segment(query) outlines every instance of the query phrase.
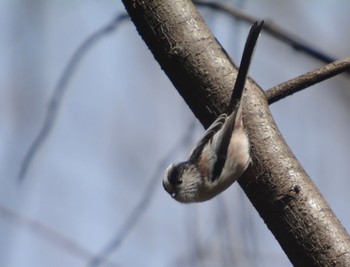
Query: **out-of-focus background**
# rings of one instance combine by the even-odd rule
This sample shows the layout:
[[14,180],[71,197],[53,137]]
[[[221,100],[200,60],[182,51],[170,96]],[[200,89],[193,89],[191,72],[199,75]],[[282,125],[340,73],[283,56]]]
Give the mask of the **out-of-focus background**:
[[[282,250],[238,185],[234,185],[218,197],[206,203],[187,205],[178,204],[166,194],[161,185],[162,174],[167,164],[185,159],[204,130],[169,81],[137,33],[133,24],[126,18],[116,30],[102,37],[85,53],[68,83],[51,133],[36,154],[22,183],[16,181],[22,160],[43,123],[50,98],[71,56],[86,39],[113,19],[116,15],[125,11],[121,1],[76,1],[1,0],[0,5],[0,265],[7,267],[31,267],[92,266],[102,260],[101,266],[292,266]],[[350,146],[350,77],[344,74],[290,97],[271,106],[275,118],[286,140],[345,227],[350,228],[349,196],[350,181],[348,173]],[[236,7],[258,18],[269,20],[335,58],[341,58],[350,55],[350,27],[348,21],[350,2],[344,0],[328,1],[268,1],[220,1]],[[250,74],[265,89],[311,70],[323,64],[263,33],[257,47]],[[240,58],[249,26],[218,12],[205,8],[199,8],[215,35],[236,63]]]

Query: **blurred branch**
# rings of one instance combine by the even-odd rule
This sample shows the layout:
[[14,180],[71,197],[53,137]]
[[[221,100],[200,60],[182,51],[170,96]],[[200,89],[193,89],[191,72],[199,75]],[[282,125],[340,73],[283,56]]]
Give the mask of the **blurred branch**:
[[[336,60],[336,59],[318,50],[307,44],[299,38],[287,32],[280,27],[270,21],[264,20],[263,30],[272,36],[291,46],[294,49],[302,52],[325,63],[330,63]],[[198,6],[206,7],[215,10],[221,11],[235,18],[248,23],[251,24],[260,19],[253,16],[251,16],[239,10],[221,3],[209,1],[195,0],[194,3]],[[350,71],[345,72],[350,76]]]
[[304,74],[285,82],[278,85],[266,91],[266,95],[269,105],[297,92],[309,87],[315,84],[323,81],[341,73],[350,69],[350,57],[347,58],[333,62],[333,63],[323,66],[317,69]]
[[119,248],[119,247],[131,231],[136,225],[140,220],[142,215],[145,213],[149,206],[152,198],[156,189],[158,188],[157,184],[159,184],[159,178],[166,167],[166,166],[180,149],[183,147],[188,148],[193,136],[195,125],[195,121],[192,121],[186,132],[182,138],[175,145],[169,152],[166,156],[165,155],[157,166],[153,176],[150,180],[140,200],[136,206],[131,212],[120,229],[102,251],[95,256],[89,261],[88,266],[92,267],[96,267],[101,265],[107,260],[109,255]]
[[[241,255],[235,253],[235,249],[233,245],[234,244],[230,226],[232,223],[229,218],[229,213],[228,208],[223,197],[223,195],[219,195],[216,199],[216,212],[214,213],[215,223],[216,225],[214,235],[216,236],[211,237],[211,240],[215,240],[217,237],[220,241],[220,247],[219,251],[221,255],[221,266],[239,266],[241,262]],[[207,245],[211,243],[208,239]]]
[[250,209],[250,205],[247,205],[248,203],[243,191],[239,191],[240,206],[239,204],[240,209],[238,211],[237,216],[240,218],[238,234],[240,239],[242,240],[243,245],[241,249],[238,253],[245,255],[245,259],[249,261],[249,266],[259,266],[259,262],[262,257],[256,237],[258,236],[258,231],[255,226],[254,221],[252,214],[252,210]]
[[[57,232],[45,225],[38,221],[25,216],[18,213],[4,206],[0,205],[0,216],[1,218],[10,220],[11,222],[19,225],[23,225],[27,229],[36,234],[37,237],[44,239],[49,242],[72,255],[79,258],[83,260],[90,258],[93,254],[85,248],[80,245],[67,237]],[[119,266],[115,263],[108,262],[110,266],[118,267]]]
[[86,39],[75,52],[70,59],[61,76],[55,88],[49,103],[42,127],[29,148],[21,164],[17,181],[22,182],[32,161],[39,149],[50,133],[55,122],[59,108],[60,108],[62,100],[68,84],[75,72],[82,59],[89,50],[99,41],[105,36],[109,34],[113,31],[124,21],[130,17],[124,13],[115,16],[109,23],[98,30]]

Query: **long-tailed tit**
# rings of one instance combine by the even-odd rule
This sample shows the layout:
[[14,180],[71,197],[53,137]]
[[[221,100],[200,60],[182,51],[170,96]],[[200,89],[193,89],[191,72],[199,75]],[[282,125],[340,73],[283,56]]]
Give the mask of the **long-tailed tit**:
[[243,127],[241,98],[245,87],[246,79],[255,45],[262,27],[263,21],[254,24],[251,28],[246,42],[231,99],[231,103],[236,103],[230,116],[224,113],[219,116],[207,130],[190,154],[188,161],[170,165],[166,170],[163,179],[163,185],[166,191],[177,201],[185,203],[207,201],[225,190],[241,176],[248,166],[250,162],[249,147],[249,141]]

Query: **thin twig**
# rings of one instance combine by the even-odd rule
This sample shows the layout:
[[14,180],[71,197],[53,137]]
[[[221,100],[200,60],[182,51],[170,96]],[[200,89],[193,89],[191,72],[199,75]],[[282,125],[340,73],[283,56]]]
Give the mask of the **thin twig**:
[[92,258],[91,259],[88,264],[89,267],[94,267],[99,266],[105,262],[110,254],[111,254],[120,246],[130,232],[135,226],[142,216],[146,211],[150,204],[152,198],[157,187],[156,184],[159,183],[159,178],[164,170],[166,166],[171,160],[174,156],[174,154],[178,152],[180,147],[188,147],[191,141],[194,130],[195,125],[194,120],[188,128],[184,136],[179,141],[159,163],[153,176],[149,182],[139,202],[135,208],[131,212],[120,229],[102,251]]
[[70,59],[61,76],[55,88],[49,103],[44,121],[41,129],[31,145],[30,146],[25,156],[21,165],[17,181],[22,182],[33,159],[41,146],[48,136],[51,131],[57,116],[58,111],[61,105],[62,100],[68,84],[85,54],[103,37],[109,34],[119,26],[121,22],[130,17],[126,13],[116,15],[107,25],[106,25],[94,33],[85,40],[75,52]]
[[302,75],[280,84],[266,91],[266,95],[268,100],[268,103],[271,104],[277,101],[295,93],[313,85],[320,82],[339,74],[350,69],[350,57],[340,60],[331,63]]
[[[275,24],[270,21],[264,20],[263,30],[268,33],[272,36],[286,43],[291,46],[295,50],[304,52],[304,53],[325,63],[330,63],[336,60],[336,59],[314,48],[307,44],[299,38],[290,34]],[[249,15],[241,11],[223,4],[216,2],[210,2],[199,0],[195,0],[194,2],[197,6],[201,6],[210,8],[224,12],[242,21],[252,24],[261,19]],[[350,75],[350,71],[345,72]]]
[[[12,210],[0,204],[0,218],[11,220],[11,223],[21,224],[32,232],[36,234],[36,236],[46,240],[47,241],[78,258],[85,260],[91,257],[94,254],[79,244],[67,237],[57,232],[40,222],[31,218],[27,217]],[[115,263],[111,263],[110,261],[109,266],[119,266]]]

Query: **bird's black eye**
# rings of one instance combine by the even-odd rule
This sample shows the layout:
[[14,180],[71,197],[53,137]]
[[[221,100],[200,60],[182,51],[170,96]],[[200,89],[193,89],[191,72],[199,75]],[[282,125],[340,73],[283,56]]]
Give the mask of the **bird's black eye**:
[[183,180],[181,179],[180,178],[177,182],[178,186],[180,184],[182,184]]

